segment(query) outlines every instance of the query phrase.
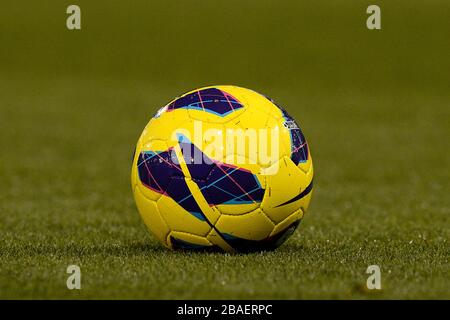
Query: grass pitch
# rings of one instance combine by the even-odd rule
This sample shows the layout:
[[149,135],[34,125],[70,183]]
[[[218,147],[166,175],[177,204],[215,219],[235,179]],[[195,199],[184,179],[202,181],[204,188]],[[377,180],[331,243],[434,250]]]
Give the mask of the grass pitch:
[[[448,19],[449,5],[446,1],[381,3],[383,22],[380,32],[365,29],[366,3],[354,1],[339,5],[327,2],[269,1],[236,1],[165,3],[138,1],[129,6],[122,2],[78,2],[82,10],[82,31],[65,30],[65,6],[55,0],[39,6],[13,1],[1,5],[0,22],[2,45],[0,59],[0,298],[90,298],[161,299],[203,298],[207,299],[256,298],[450,298],[450,275],[449,98]],[[129,176],[133,146],[144,126],[156,110],[178,94],[203,85],[229,83],[248,87],[272,97],[299,121],[310,144],[316,175],[312,204],[297,233],[276,251],[241,255],[171,252],[160,246],[146,230],[135,208],[130,188]],[[375,264],[382,268],[382,290],[375,292],[365,289],[367,266]],[[81,266],[83,289],[70,291],[66,287],[66,267],[72,263]]]

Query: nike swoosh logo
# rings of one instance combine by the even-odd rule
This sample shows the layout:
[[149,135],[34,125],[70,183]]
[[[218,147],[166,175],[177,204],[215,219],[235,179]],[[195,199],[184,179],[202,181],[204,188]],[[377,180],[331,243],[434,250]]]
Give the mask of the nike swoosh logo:
[[291,199],[275,207],[275,208],[278,207],[289,204],[293,202],[297,201],[301,199],[307,195],[312,191],[313,185],[313,180],[311,180],[310,184],[299,194]]

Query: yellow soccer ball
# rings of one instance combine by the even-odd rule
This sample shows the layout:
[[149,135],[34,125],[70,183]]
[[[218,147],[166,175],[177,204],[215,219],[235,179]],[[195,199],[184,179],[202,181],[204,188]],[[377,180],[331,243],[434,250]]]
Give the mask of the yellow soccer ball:
[[254,91],[236,86],[211,86],[191,91],[172,101],[157,112],[144,129],[137,143],[132,166],[131,183],[138,210],[148,228],[166,247],[174,249],[221,250],[232,252],[248,252],[274,249],[283,243],[294,231],[305,214],[311,199],[313,180],[313,165],[308,145],[299,126],[287,112],[268,98]]

